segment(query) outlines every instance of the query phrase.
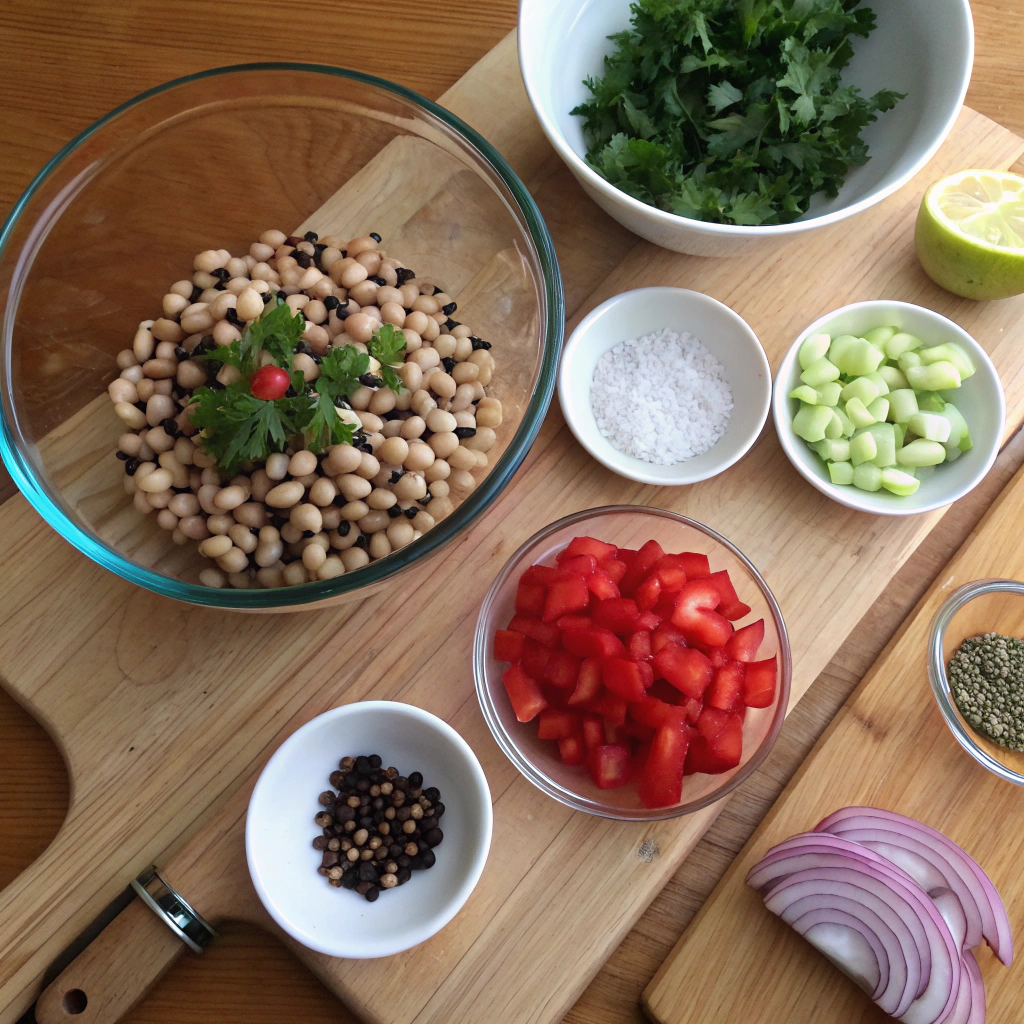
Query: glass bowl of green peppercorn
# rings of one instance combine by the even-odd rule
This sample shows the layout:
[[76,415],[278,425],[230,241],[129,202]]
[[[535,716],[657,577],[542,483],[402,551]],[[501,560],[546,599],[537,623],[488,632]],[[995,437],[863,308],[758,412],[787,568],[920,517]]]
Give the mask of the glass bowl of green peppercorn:
[[985,579],[966,584],[953,593],[940,608],[932,625],[928,647],[928,678],[940,710],[956,740],[979,764],[1002,779],[1024,787],[1024,582],[1010,579]]

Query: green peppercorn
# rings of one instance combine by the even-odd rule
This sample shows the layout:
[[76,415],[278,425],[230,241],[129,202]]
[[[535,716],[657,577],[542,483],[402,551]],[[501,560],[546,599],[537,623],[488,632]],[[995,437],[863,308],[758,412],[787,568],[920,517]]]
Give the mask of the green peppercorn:
[[964,641],[951,658],[948,669],[951,692],[957,706],[966,720],[975,730],[1008,749],[1024,752],[1024,640],[995,633],[987,633]]

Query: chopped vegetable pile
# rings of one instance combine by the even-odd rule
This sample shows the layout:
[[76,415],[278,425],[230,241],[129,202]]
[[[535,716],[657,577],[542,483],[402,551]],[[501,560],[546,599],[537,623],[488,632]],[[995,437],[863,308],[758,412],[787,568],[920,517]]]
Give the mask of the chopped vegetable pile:
[[538,737],[556,742],[564,764],[586,766],[598,788],[611,789],[636,779],[641,802],[651,809],[679,804],[684,774],[726,772],[740,764],[746,708],[770,708],[776,697],[777,657],[756,660],[764,635],[763,618],[735,630],[733,624],[752,610],[739,599],[727,571],[712,572],[707,555],[691,552],[668,555],[654,539],[637,550],[622,549],[590,537],[576,537],[557,556],[555,566],[536,564],[525,571],[518,584],[514,618],[494,638],[495,659],[511,663],[502,678],[519,722],[538,721]]
[[932,467],[955,460],[974,446],[967,423],[957,407],[939,392],[954,390],[977,370],[970,356],[954,342],[924,348],[923,340],[889,325],[866,332],[864,336],[815,334],[804,340],[798,353],[801,384],[789,394],[800,403],[793,419],[793,430],[826,462],[831,482],[873,492],[883,488],[900,497],[914,494]]
[[590,165],[617,188],[655,207],[693,219],[741,225],[785,224],[807,212],[812,195],[836,196],[847,171],[868,161],[868,149],[859,134],[903,96],[883,89],[867,99],[854,87],[840,85],[840,75],[853,55],[852,37],[867,37],[875,26],[874,14],[855,0],[640,0],[632,5],[632,29],[613,35],[617,50],[605,59],[605,76],[585,82],[593,97],[571,111],[583,117]]

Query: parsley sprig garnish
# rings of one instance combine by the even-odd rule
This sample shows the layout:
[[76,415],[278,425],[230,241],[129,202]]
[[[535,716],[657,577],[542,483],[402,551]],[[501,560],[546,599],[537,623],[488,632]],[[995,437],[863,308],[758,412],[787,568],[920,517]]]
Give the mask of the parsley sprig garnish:
[[[359,378],[369,371],[370,356],[351,345],[331,349],[321,358],[319,378],[307,384],[302,373],[292,371],[292,362],[305,328],[305,319],[280,300],[247,328],[241,339],[196,355],[204,361],[237,367],[241,378],[221,389],[202,387],[193,392],[191,422],[201,430],[201,444],[227,474],[234,475],[249,462],[263,462],[271,453],[283,451],[291,442],[318,453],[333,445],[351,443],[357,428],[341,419],[336,408],[360,386]],[[392,325],[384,325],[375,332],[367,347],[381,365],[379,373],[385,385],[397,392],[403,385],[393,366],[404,359],[405,339]],[[265,361],[260,357],[265,352],[292,376],[291,395],[271,401],[256,398],[249,390],[249,378]]]
[[836,196],[847,171],[868,161],[868,150],[859,133],[904,96],[886,89],[866,98],[854,87],[840,85],[840,75],[853,55],[852,37],[866,37],[875,28],[875,15],[856,0],[638,0],[632,4],[632,29],[611,36],[618,49],[605,60],[605,76],[585,80],[592,97],[571,112],[583,116],[590,165],[611,183],[636,198],[670,212],[700,220],[747,225],[787,223],[807,212],[812,195]]

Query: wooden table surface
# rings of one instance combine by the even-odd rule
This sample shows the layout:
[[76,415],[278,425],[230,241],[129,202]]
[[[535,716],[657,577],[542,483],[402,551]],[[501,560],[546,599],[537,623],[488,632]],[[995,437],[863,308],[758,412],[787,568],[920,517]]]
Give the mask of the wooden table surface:
[[[0,81],[0,208],[5,214],[38,169],[68,139],[119,102],[165,80],[218,65],[265,60],[298,60],[342,65],[391,79],[436,98],[515,25],[516,0],[395,0],[386,6],[357,4],[350,0],[177,0],[135,0],[130,4],[82,0],[71,6],[51,0],[0,6],[0,39],[4,39],[4,73]],[[571,1024],[608,1024],[642,1020],[637,996],[841,703],[1005,483],[1024,462],[1024,437],[1018,435],[1006,448],[984,484],[950,511],[906,565],[875,609],[856,627],[833,661],[790,716],[770,758],[740,791],[568,1015]],[[203,957],[184,957],[128,1019],[133,1024],[277,1024],[292,1020],[354,1020],[321,985],[270,936],[242,926],[229,928]],[[0,689],[0,888],[37,857],[58,830],[68,800],[67,781],[59,754],[43,730]],[[978,52],[969,104],[1024,137],[1024,22],[1014,16],[1017,0],[973,0]],[[0,465],[0,502],[13,492],[10,480]]]

